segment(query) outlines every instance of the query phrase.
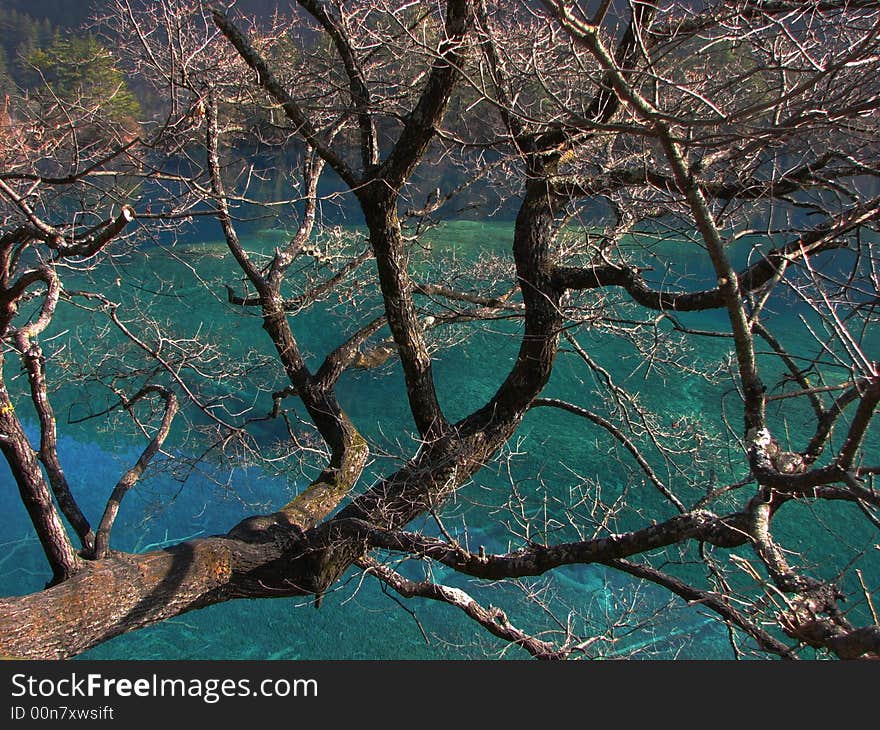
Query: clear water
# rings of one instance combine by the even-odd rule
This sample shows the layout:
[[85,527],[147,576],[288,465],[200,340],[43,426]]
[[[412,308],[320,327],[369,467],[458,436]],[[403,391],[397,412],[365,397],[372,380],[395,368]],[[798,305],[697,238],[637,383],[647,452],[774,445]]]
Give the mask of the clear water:
[[[186,659],[356,659],[521,657],[448,606],[395,599],[353,571],[327,595],[319,611],[306,599],[240,600],[204,609],[110,641],[84,654],[83,658]],[[644,525],[644,513],[661,520],[673,512],[634,471],[612,458],[617,448],[605,433],[565,413],[542,409],[530,412],[500,464],[490,465],[445,508],[444,523],[470,545],[505,551],[509,545],[508,483],[512,476],[523,499],[518,509],[537,524],[550,515],[548,540],[574,539],[559,504],[570,504],[577,489],[594,496],[598,484],[607,502],[625,493],[630,507],[615,529]],[[223,355],[223,363],[254,362],[272,350],[255,314],[226,304],[222,282],[235,282],[234,268],[222,243],[194,234],[192,245],[151,249],[116,259],[116,271],[106,268],[72,277],[85,288],[93,278],[104,287],[119,277],[119,286],[110,294],[126,303],[121,314],[143,332],[133,301],[183,335],[210,340]],[[578,566],[526,583],[564,618],[571,611],[582,634],[603,633],[609,622],[629,612],[613,643],[596,643],[596,651],[612,656],[723,658],[731,655],[726,630],[698,607],[689,607],[652,587],[645,587],[600,566]],[[299,473],[272,473],[259,466],[231,466],[206,460],[182,482],[162,462],[126,497],[113,535],[114,548],[141,551],[190,537],[223,533],[245,515],[270,511],[289,501],[306,480]],[[724,434],[722,400],[735,426],[741,419],[729,386],[649,367],[633,347],[598,329],[583,332],[578,339],[621,385],[636,393],[662,424],[710,438]],[[105,389],[71,380],[53,396],[62,434],[61,459],[73,489],[93,524],[99,521],[104,502],[119,476],[138,457],[138,441],[95,420],[65,425],[113,401]],[[503,320],[491,323],[454,347],[436,352],[435,370],[440,400],[452,420],[484,403],[504,376],[518,349],[518,323]],[[351,371],[337,388],[340,400],[378,455],[369,470],[376,477],[414,449],[400,370],[392,364],[375,371]],[[872,586],[880,581],[880,560],[870,544],[877,538],[859,519],[848,520],[846,504],[795,507],[804,517],[780,523],[779,537],[787,548],[803,553],[817,574],[835,575],[851,554],[838,543],[866,553],[857,561]],[[6,466],[0,468],[0,592],[9,595],[39,590],[46,580],[46,566]],[[415,275],[429,280],[454,262],[465,268],[488,255],[507,255],[511,224],[461,221],[431,234],[432,250],[413,252]],[[515,587],[485,586],[435,566],[433,579],[466,589],[483,602],[503,606],[518,625],[538,631],[548,626],[545,615]],[[354,324],[320,306],[296,318],[295,331],[313,366]],[[191,378],[204,397],[233,394],[262,414],[271,410],[270,392],[284,383],[271,363],[253,371],[260,390],[221,376],[206,382]],[[562,353],[546,393],[605,412],[596,398],[593,377],[575,355]],[[78,339],[98,319],[69,306],[61,306],[46,342],[55,359],[85,351]],[[710,284],[709,272],[699,250],[668,242],[653,254],[676,257],[698,289]],[[717,371],[727,359],[728,340],[704,339],[686,356],[689,363]],[[701,465],[692,471],[700,483],[737,474],[739,456],[722,448],[714,466]],[[804,336],[795,304],[779,300],[777,335],[792,344]],[[196,444],[181,418],[166,446],[174,453],[194,453]],[[681,575],[703,575],[693,545],[676,554]],[[379,304],[360,288],[349,306],[364,320]],[[780,429],[799,437],[810,414],[788,411]],[[246,239],[254,251],[270,251],[281,234],[269,230]],[[279,423],[256,425],[254,432],[265,445],[285,436]],[[688,324],[706,329],[723,324],[717,313],[688,318]],[[833,536],[816,524],[846,519],[847,536]],[[115,352],[121,345],[117,335],[107,331],[96,350]],[[672,475],[685,502],[699,498],[699,491]],[[404,564],[400,569],[413,576],[424,574],[422,564]],[[637,624],[670,602],[646,630]],[[436,531],[426,520],[413,526]],[[766,366],[778,374],[779,366],[768,359]]]

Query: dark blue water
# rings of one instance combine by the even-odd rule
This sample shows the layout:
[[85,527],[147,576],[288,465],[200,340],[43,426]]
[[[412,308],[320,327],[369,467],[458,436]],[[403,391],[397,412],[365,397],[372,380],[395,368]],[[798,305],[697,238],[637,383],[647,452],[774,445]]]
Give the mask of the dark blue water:
[[[392,598],[375,582],[353,571],[327,595],[319,611],[306,599],[236,601],[195,612],[116,639],[86,653],[84,657],[160,659],[463,658],[497,656],[505,647],[450,607]],[[574,518],[590,533],[590,506],[599,495],[604,502],[627,501],[615,527],[619,531],[674,514],[607,434],[566,413],[541,409],[531,412],[497,463],[488,465],[443,511],[444,526],[472,546],[503,551],[521,544],[528,521],[529,539],[556,541],[575,539]],[[220,395],[265,414],[271,409],[271,390],[283,384],[268,342],[255,314],[226,304],[223,284],[237,281],[222,243],[199,240],[188,247],[159,248],[117,259],[117,270],[75,276],[82,286],[120,281],[115,293],[134,329],[150,332],[135,305],[182,336],[211,341],[223,358],[206,366],[207,379],[184,374],[204,399]],[[602,636],[613,622],[620,623],[613,637],[594,641],[588,652],[607,656],[730,657],[727,631],[698,607],[689,607],[652,586],[643,586],[600,566],[569,567],[519,586],[485,586],[434,566],[433,579],[465,589],[483,602],[502,606],[519,626],[536,631],[556,628],[530,594],[585,636]],[[724,415],[737,429],[742,417],[728,379],[679,374],[664,357],[713,375],[727,372],[729,340],[710,338],[664,351],[652,362],[606,324],[579,331],[580,344],[654,415],[656,423],[680,433],[682,451],[662,473],[686,504],[698,499],[707,484],[742,476],[742,458],[730,444]],[[166,445],[171,458],[161,458],[125,500],[112,538],[115,549],[143,551],[191,537],[223,533],[245,515],[277,509],[308,482],[296,469],[207,459],[187,470],[182,460],[200,451],[195,427],[205,423],[196,415],[190,423],[181,417]],[[75,494],[94,525],[117,478],[136,460],[140,441],[98,420],[66,425],[113,402],[106,389],[71,378],[54,396],[61,432],[61,459]],[[476,330],[460,327],[453,345],[434,354],[438,393],[450,419],[461,418],[486,400],[502,380],[518,349],[519,322],[500,319]],[[372,447],[375,458],[359,489],[416,450],[399,369],[392,363],[376,371],[351,371],[339,382],[339,399]],[[860,564],[870,580],[880,580],[877,552],[869,550],[874,534],[843,505],[798,506],[804,517],[780,523],[778,536],[819,573],[832,577],[852,550],[867,550]],[[39,590],[47,578],[46,565],[5,466],[0,469],[0,592],[13,595]],[[431,281],[456,267],[468,270],[478,260],[507,254],[511,225],[459,222],[433,234],[433,249],[414,253],[415,277]],[[362,286],[345,305],[334,300],[296,318],[295,332],[312,365],[380,305]],[[82,338],[102,317],[62,305],[46,341],[55,358],[108,351],[130,363],[121,339],[111,331],[91,346]],[[610,406],[598,396],[594,375],[565,347],[545,395],[566,399],[608,415]],[[691,289],[712,285],[710,272],[699,250],[669,242],[644,255],[658,281],[667,277],[660,265],[672,255],[685,267]],[[805,335],[796,301],[776,300],[777,336],[796,348]],[[774,431],[802,439],[810,414],[788,402]],[[705,577],[694,545],[672,553],[673,571],[696,578]],[[278,421],[253,425],[253,433],[267,448],[286,435]],[[252,382],[221,376],[229,362],[253,364]],[[725,326],[721,314],[681,318],[687,325],[707,329]],[[846,551],[820,524],[847,520]],[[255,250],[271,250],[279,234],[267,232],[248,241]],[[426,566],[413,560],[397,567],[407,575],[422,577]],[[688,449],[696,442],[714,459],[695,463]],[[767,381],[781,371],[777,362],[764,357]],[[347,229],[348,246],[356,250],[365,244]],[[412,525],[436,533],[436,525],[427,520]],[[519,649],[508,649],[503,656],[521,659]]]

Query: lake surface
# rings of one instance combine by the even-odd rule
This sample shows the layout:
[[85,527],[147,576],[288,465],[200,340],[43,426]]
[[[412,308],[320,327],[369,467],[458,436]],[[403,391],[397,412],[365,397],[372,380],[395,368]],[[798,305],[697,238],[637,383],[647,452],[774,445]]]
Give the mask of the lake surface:
[[[433,659],[527,656],[517,648],[508,648],[450,607],[388,596],[378,583],[353,571],[329,593],[318,611],[305,599],[241,600],[210,607],[110,641],[82,655],[94,659]],[[618,531],[674,514],[605,432],[566,413],[542,409],[530,413],[498,464],[488,465],[444,510],[444,525],[472,546],[501,551],[521,544],[510,530],[523,533],[516,517],[540,527],[532,537],[559,541],[574,538],[566,510],[584,512],[598,493],[607,503],[625,497],[629,508],[619,516]],[[73,274],[66,287],[108,287],[122,303],[121,316],[148,339],[152,332],[144,313],[187,338],[211,343],[219,358],[206,366],[207,379],[184,373],[203,398],[226,397],[260,415],[271,410],[271,390],[284,385],[256,313],[227,304],[223,283],[241,285],[223,243],[195,233],[189,245],[157,246],[119,254],[112,267]],[[206,460],[190,471],[165,458],[125,497],[113,536],[113,548],[146,551],[190,537],[223,533],[245,515],[278,509],[308,482],[295,468]],[[608,656],[730,658],[727,630],[698,607],[688,607],[656,588],[642,586],[599,565],[566,568],[523,584],[564,619],[570,614],[583,635],[602,634],[610,623],[627,616],[611,641],[595,643],[592,652]],[[660,360],[651,362],[604,325],[579,330],[578,340],[619,385],[635,393],[662,426],[681,430],[681,443],[697,439],[713,460],[696,462],[685,452],[663,473],[686,504],[697,500],[706,487],[742,475],[741,458],[729,445],[724,416],[737,428],[742,419],[729,380],[678,375]],[[107,388],[95,384],[128,356],[117,333],[93,335],[103,317],[63,304],[43,342],[53,362],[88,361],[90,383],[70,378],[53,397],[61,432],[60,457],[75,494],[94,525],[117,478],[136,460],[140,442],[94,418],[70,425],[114,401]],[[519,321],[502,319],[471,329],[459,326],[452,347],[436,350],[435,368],[439,397],[450,419],[458,419],[483,403],[503,379],[518,349]],[[350,371],[338,384],[339,399],[373,448],[374,459],[358,490],[415,450],[400,369],[393,362],[376,371]],[[486,268],[489,257],[507,257],[512,224],[461,221],[430,234],[431,249],[413,251],[414,277],[431,282],[453,269]],[[9,595],[40,590],[47,577],[45,562],[6,466],[0,467],[0,592]],[[357,287],[342,305],[335,298],[295,318],[294,330],[313,367],[347,333],[378,310],[379,303],[368,287]],[[846,504],[801,507],[805,518],[781,524],[778,536],[822,573],[835,574],[848,554],[818,523],[846,517]],[[435,565],[433,579],[466,589],[483,602],[501,605],[523,629],[555,628],[519,586],[482,586]],[[610,405],[597,396],[596,377],[568,347],[561,355],[545,395],[566,399],[608,415]],[[695,289],[711,285],[712,275],[700,250],[680,242],[667,242],[644,254],[648,263],[676,260]],[[694,369],[726,373],[729,339],[701,338],[691,350],[661,351]],[[783,297],[773,301],[777,335],[795,348],[804,337],[803,308]],[[868,549],[876,535],[853,519],[847,547],[867,549],[858,563],[873,586],[880,581],[878,551]],[[165,447],[181,458],[199,452],[196,431],[205,421],[179,419]],[[285,435],[282,423],[255,423],[252,433],[268,451]],[[674,553],[680,575],[704,576],[694,545]],[[787,410],[779,431],[802,438],[809,412]],[[245,241],[253,251],[271,252],[284,232],[253,232]],[[723,327],[723,318],[716,313],[682,319],[691,327]],[[339,229],[339,236],[352,251],[366,246],[357,229]],[[227,363],[252,365],[247,381],[222,376]],[[399,569],[413,576],[424,575],[424,565],[410,562]],[[765,379],[771,383],[780,366],[767,358]],[[664,281],[668,273],[658,265],[648,276]],[[421,520],[412,526],[436,532],[436,525]],[[518,495],[511,512],[511,479]],[[592,294],[578,299],[587,311]],[[114,357],[100,362],[101,351]]]

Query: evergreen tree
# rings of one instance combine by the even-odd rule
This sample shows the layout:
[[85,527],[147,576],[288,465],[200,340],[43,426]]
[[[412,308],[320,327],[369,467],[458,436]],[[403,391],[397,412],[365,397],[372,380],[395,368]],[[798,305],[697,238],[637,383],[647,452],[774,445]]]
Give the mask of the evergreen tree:
[[100,108],[109,119],[117,122],[137,118],[140,112],[138,101],[130,90],[124,75],[110,51],[91,35],[73,35],[65,36],[59,34],[47,49],[36,48],[28,57],[29,64],[39,73],[54,95],[66,102],[74,102],[87,108]]

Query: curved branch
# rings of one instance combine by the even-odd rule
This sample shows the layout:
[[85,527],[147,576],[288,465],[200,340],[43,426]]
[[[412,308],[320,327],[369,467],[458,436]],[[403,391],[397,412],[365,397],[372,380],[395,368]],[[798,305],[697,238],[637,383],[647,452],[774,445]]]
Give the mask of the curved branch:
[[388,585],[405,598],[418,597],[430,599],[455,606],[495,636],[521,647],[535,658],[548,660],[565,658],[571,653],[528,634],[513,625],[503,610],[494,606],[485,607],[476,602],[470,595],[460,589],[441,585],[426,581],[413,581],[405,578],[387,566],[369,557],[363,557],[358,562],[358,566]]
[[623,559],[618,559],[605,563],[610,567],[627,573],[635,577],[652,582],[665,588],[682,598],[690,604],[699,604],[715,612],[729,625],[737,626],[754,639],[760,648],[790,660],[799,659],[793,650],[762,629],[754,622],[732,607],[729,602],[716,593],[697,589],[670,575],[644,564],[639,564]]
[[620,429],[603,417],[588,410],[562,400],[549,398],[537,398],[531,403],[530,408],[544,406],[560,409],[589,420],[607,431],[627,449],[656,488],[681,514],[688,512],[683,504],[658,477],[653,469],[636,446]]
[[37,456],[45,468],[51,488],[61,510],[79,537],[81,546],[88,551],[93,547],[94,533],[89,522],[74,498],[60,461],[57,449],[57,425],[54,411],[49,396],[49,390],[46,379],[45,358],[41,347],[35,339],[51,323],[61,292],[61,284],[56,272],[47,265],[22,276],[12,289],[18,289],[23,294],[22,284],[42,281],[47,287],[39,314],[35,320],[15,330],[15,340],[21,361],[27,373],[31,398],[40,426],[40,446]]
[[142,475],[151,461],[161,448],[169,432],[179,406],[176,396],[173,392],[162,386],[152,384],[144,387],[131,398],[121,404],[126,410],[130,410],[140,400],[148,395],[155,393],[165,401],[164,411],[159,428],[134,465],[120,478],[109,497],[94,540],[94,558],[99,559],[106,557],[109,547],[110,533],[122,500]]
[[330,527],[339,535],[359,536],[367,546],[428,557],[467,575],[494,580],[541,575],[551,569],[565,565],[601,563],[665,547],[690,539],[694,539],[729,546],[746,543],[748,536],[738,527],[745,517],[743,513],[720,518],[708,511],[694,511],[639,530],[590,540],[545,546],[534,544],[504,555],[474,554],[457,545],[416,533],[379,529],[367,522],[355,519],[335,520]]
[[866,379],[861,379],[858,383],[847,389],[834,400],[830,407],[825,410],[817,420],[816,430],[804,452],[804,457],[807,463],[813,463],[822,453],[831,435],[839,417],[844,413],[846,408],[853,402],[859,399],[868,383]]
[[96,254],[121,233],[137,216],[131,205],[123,205],[119,214],[116,218],[102,222],[85,233],[65,235],[57,228],[40,219],[26,201],[0,179],[0,192],[4,193],[25,215],[33,226],[31,233],[56,252],[59,257],[90,257]]
[[[575,290],[584,290],[616,285],[626,290],[635,301],[641,305],[656,310],[683,311],[700,311],[726,307],[722,286],[695,292],[667,292],[650,289],[638,269],[624,264],[604,263],[588,267],[573,267],[557,266],[554,273],[556,285]],[[777,276],[782,265],[810,255],[839,248],[844,245],[839,241],[839,237],[880,216],[880,196],[846,211],[783,246],[773,249],[753,264],[735,274],[738,297],[761,288]]]
[[786,594],[786,606],[780,617],[782,627],[788,635],[817,648],[828,648],[841,658],[855,659],[868,654],[871,659],[880,656],[880,625],[854,628],[839,608],[838,603],[844,596],[835,585],[798,574],[789,565],[782,550],[775,542],[770,534],[769,526],[772,508],[769,502],[764,500],[754,500],[752,504],[750,530],[755,551],[767,569],[774,583],[780,591]]
[[315,375],[315,381],[320,388],[328,389],[333,387],[346,369],[354,363],[358,354],[358,348],[370,337],[382,328],[386,323],[385,315],[375,318],[358,330],[327,356]]

